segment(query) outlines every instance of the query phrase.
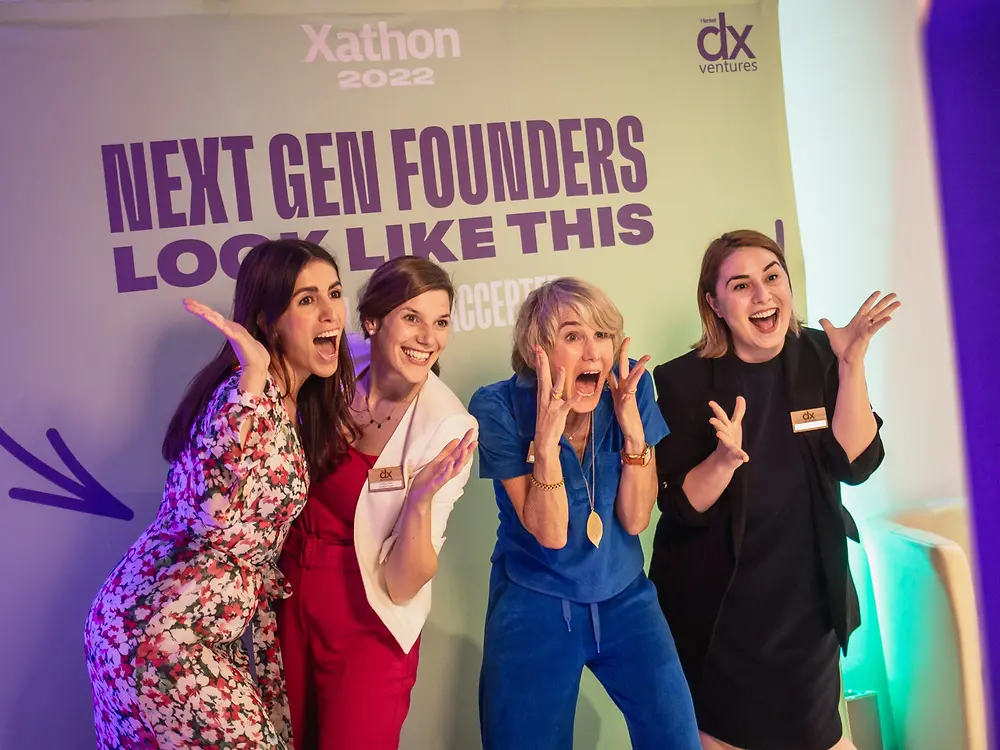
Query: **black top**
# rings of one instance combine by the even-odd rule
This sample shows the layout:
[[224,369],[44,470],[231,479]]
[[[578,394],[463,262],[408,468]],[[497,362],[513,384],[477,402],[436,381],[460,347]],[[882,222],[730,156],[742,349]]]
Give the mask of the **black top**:
[[743,422],[743,447],[752,459],[740,468],[746,488],[746,526],[739,562],[722,604],[715,632],[701,674],[691,687],[701,729],[738,747],[830,748],[840,739],[838,650],[824,593],[806,466],[796,444],[784,382],[782,360],[778,357],[760,364],[736,363],[740,390],[748,405]]
[[723,603],[712,649],[717,652],[730,637],[757,643],[760,656],[778,657],[804,644],[812,646],[832,628],[823,593],[806,469],[795,443],[786,397],[781,386],[782,362],[778,357],[761,364],[739,363],[741,389],[747,403],[743,444],[752,461],[738,469],[745,474],[747,506],[746,529],[739,564]]
[[[752,461],[737,470],[727,489],[709,510],[700,514],[690,504],[682,488],[685,475],[713,452],[717,442],[707,401],[714,400],[730,415],[741,392],[742,363],[734,354],[707,360],[692,351],[653,370],[659,406],[672,433],[656,447],[660,514],[649,569],[685,671],[692,685],[702,672],[717,626],[728,627],[720,618],[726,593],[743,565],[745,546],[752,557],[762,548],[749,524],[759,511],[753,499],[763,496],[772,509],[782,491],[751,491],[752,465],[767,458],[748,450]],[[851,463],[829,428],[792,434],[790,458],[798,456],[797,476],[805,476],[806,493],[802,504],[811,508],[820,593],[837,640],[846,653],[849,635],[860,623],[857,597],[848,566],[847,537],[858,540],[856,525],[841,503],[840,483],[860,484],[878,468],[884,456],[880,435]],[[828,423],[832,425],[838,386],[838,364],[824,332],[803,327],[798,337],[790,334],[774,366],[780,365],[780,387],[774,392],[786,400],[776,414],[790,422],[789,412],[825,407]],[[756,410],[748,400],[747,421]]]

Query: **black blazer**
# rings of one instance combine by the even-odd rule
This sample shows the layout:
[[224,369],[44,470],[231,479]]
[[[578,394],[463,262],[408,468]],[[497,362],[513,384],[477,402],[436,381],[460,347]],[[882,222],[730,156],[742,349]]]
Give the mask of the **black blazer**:
[[[672,631],[684,670],[690,681],[699,675],[726,592],[736,570],[746,523],[745,473],[737,470],[730,484],[713,507],[700,514],[690,504],[681,486],[687,473],[710,455],[717,443],[708,401],[714,400],[731,415],[740,388],[736,357],[732,352],[720,358],[706,360],[693,351],[653,369],[659,406],[671,432],[657,447],[656,459],[659,482],[658,505],[662,513],[656,528],[649,576],[656,586],[661,606]],[[851,463],[833,435],[832,424],[838,388],[838,362],[823,331],[803,328],[798,337],[789,334],[782,352],[787,397],[793,412],[825,406],[830,427],[797,434],[806,468],[829,609],[838,641],[846,655],[849,636],[860,624],[859,602],[848,564],[847,537],[859,542],[857,525],[842,504],[840,483],[861,484],[876,470],[885,456],[879,433],[859,457]],[[875,414],[880,429],[883,421]]]

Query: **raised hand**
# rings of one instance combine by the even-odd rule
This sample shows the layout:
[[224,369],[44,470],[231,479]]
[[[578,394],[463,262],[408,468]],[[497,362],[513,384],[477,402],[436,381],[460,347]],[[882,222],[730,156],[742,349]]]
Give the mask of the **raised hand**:
[[470,428],[460,441],[456,438],[446,444],[439,454],[421,469],[412,479],[407,497],[407,503],[429,504],[437,492],[455,476],[459,475],[474,453],[478,442],[475,437],[475,431]]
[[552,382],[548,359],[543,349],[539,345],[536,349],[536,360],[535,369],[538,381],[537,394],[537,408],[534,447],[536,452],[550,451],[552,455],[558,455],[559,441],[566,428],[566,423],[569,412],[581,399],[576,393],[568,400],[564,391],[566,379],[565,369],[560,367],[557,373],[555,383]]
[[716,401],[710,401],[709,405],[715,416],[708,421],[715,428],[718,441],[716,451],[729,462],[738,465],[749,462],[750,458],[742,447],[742,420],[745,414],[746,406],[745,398],[738,396],[731,419]]
[[891,321],[891,316],[901,305],[893,292],[880,298],[881,291],[875,291],[869,297],[847,325],[843,327],[835,327],[826,317],[819,321],[827,335],[832,349],[840,362],[846,364],[858,364],[862,363],[872,336]]
[[186,310],[206,321],[226,336],[236,355],[243,370],[259,374],[266,375],[270,362],[270,356],[266,348],[258,341],[241,325],[226,318],[213,309],[195,300],[186,298],[182,301]]
[[626,338],[622,344],[619,357],[619,373],[617,378],[613,372],[608,374],[608,382],[612,392],[616,417],[626,439],[631,439],[644,445],[644,431],[635,396],[639,382],[645,370],[645,366],[650,358],[647,354],[637,361],[635,367],[630,369],[628,353],[630,338]]

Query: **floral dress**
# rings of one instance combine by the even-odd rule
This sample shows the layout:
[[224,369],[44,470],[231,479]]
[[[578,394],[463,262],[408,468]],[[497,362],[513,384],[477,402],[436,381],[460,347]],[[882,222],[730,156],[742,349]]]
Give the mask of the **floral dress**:
[[[274,383],[268,378],[262,397],[238,390],[238,372],[218,388],[194,429],[190,447],[170,467],[158,516],[120,561],[99,592],[88,615],[84,636],[93,691],[97,740],[99,750],[129,750],[141,748],[291,748],[291,734],[271,599],[288,597],[288,589],[274,563],[291,523],[306,503],[308,476],[303,448]],[[256,683],[240,637],[252,620]],[[247,419],[251,423],[244,447],[240,445],[240,430]]]

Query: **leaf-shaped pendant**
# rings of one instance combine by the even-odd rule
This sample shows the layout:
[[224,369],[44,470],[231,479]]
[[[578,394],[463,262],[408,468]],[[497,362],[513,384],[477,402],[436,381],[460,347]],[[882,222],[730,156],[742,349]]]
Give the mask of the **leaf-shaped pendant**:
[[592,510],[588,518],[587,527],[587,535],[589,539],[595,547],[599,547],[600,542],[603,536],[603,523],[596,511]]

